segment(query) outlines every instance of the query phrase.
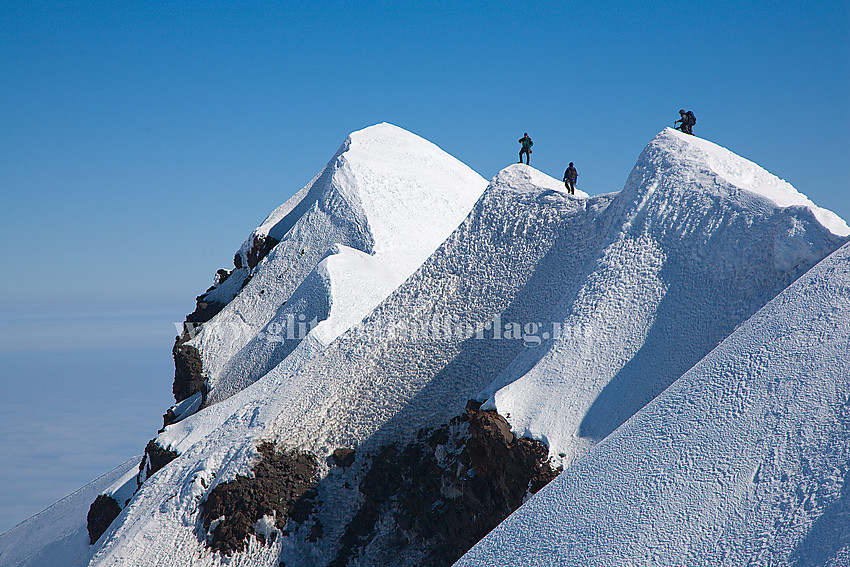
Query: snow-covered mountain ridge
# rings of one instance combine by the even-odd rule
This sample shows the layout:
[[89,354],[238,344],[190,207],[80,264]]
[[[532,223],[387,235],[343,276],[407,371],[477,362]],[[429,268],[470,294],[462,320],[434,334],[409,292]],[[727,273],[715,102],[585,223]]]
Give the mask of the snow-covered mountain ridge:
[[[523,164],[504,168],[487,186],[479,176],[428,142],[388,124],[353,133],[321,174],[257,228],[237,253],[234,270],[199,300],[198,322],[175,346],[178,376],[183,362],[199,391],[188,390],[147,452],[139,478],[126,474],[102,490],[124,508],[94,546],[67,543],[68,565],[447,565],[512,511],[560,465],[570,473],[607,446],[603,440],[704,359],[735,330],[814,265],[846,241],[847,225],[756,165],[706,141],[665,129],[643,151],[622,192],[595,196],[564,194],[561,183]],[[27,541],[16,528],[0,537],[0,561],[15,565],[39,565],[38,550],[51,542]],[[284,506],[269,504],[267,478],[277,478],[293,502]]]
[[[815,214],[831,219],[833,230],[845,236],[850,230],[830,212],[809,208],[807,199],[763,169],[709,142],[668,129],[657,136],[642,153],[625,186],[612,205],[614,221],[596,255],[565,293],[549,320],[561,322],[562,336],[538,349],[525,350],[487,390],[487,406],[512,417],[511,423],[521,434],[547,439],[551,450],[573,459],[603,438],[701,359],[738,325],[808,269],[844,241],[818,222]],[[747,179],[749,189],[730,184],[716,169]],[[775,187],[782,188],[784,201],[796,204],[780,208],[768,196],[778,192]],[[554,395],[539,398],[542,390]]]
[[850,247],[848,243],[795,282],[676,382],[479,543],[456,565],[460,567],[492,565],[516,566],[621,565],[850,565],[850,483],[850,383],[846,371],[850,348]]
[[[319,322],[299,354],[308,358],[362,318],[405,279],[437,248],[462,220],[487,184],[482,177],[426,140],[388,124],[380,124],[351,134],[321,173],[305,187],[275,211],[251,234],[237,254],[236,264],[249,265],[255,242],[278,242],[250,273],[251,281],[187,344],[198,349],[208,394],[205,403],[212,404],[221,401],[256,380],[295,350],[303,337],[286,338],[276,342],[267,340],[269,322],[291,319],[299,322]],[[214,289],[210,299],[217,300]]]

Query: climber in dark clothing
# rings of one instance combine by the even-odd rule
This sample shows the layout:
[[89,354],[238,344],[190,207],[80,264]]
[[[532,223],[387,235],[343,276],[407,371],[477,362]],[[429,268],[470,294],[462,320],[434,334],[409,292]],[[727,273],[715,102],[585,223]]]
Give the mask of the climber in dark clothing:
[[684,133],[688,134],[693,135],[692,129],[696,122],[695,114],[691,111],[685,111],[684,109],[680,109],[679,113],[681,118],[673,123],[675,124],[682,123],[678,129]]
[[531,148],[533,146],[533,142],[526,132],[524,136],[517,141],[522,145],[519,155],[519,163],[523,163],[523,154],[527,155],[526,156],[526,164],[530,164],[530,155],[532,151]]
[[577,179],[578,174],[573,162],[570,162],[568,167],[565,172],[563,180],[569,194],[574,195],[575,193],[575,187]]

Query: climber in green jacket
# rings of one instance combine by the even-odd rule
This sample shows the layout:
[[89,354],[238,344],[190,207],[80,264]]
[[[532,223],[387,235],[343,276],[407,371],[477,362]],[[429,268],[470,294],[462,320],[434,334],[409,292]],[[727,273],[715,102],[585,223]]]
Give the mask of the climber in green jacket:
[[526,132],[524,136],[517,141],[522,145],[519,155],[519,163],[523,163],[523,154],[527,155],[526,156],[526,164],[530,164],[530,155],[532,152],[531,147],[533,146],[533,142]]

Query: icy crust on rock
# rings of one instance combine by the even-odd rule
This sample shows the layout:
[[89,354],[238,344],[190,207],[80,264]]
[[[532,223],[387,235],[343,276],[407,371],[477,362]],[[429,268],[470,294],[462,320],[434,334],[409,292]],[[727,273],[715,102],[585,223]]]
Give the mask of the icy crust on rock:
[[74,565],[86,564],[91,549],[86,522],[86,518],[90,505],[99,494],[114,490],[130,477],[135,477],[142,455],[138,455],[122,464],[44,510],[0,535],[0,565],[11,567]]
[[[213,487],[238,475],[248,475],[260,440],[272,440],[285,447],[296,447],[319,455],[322,478],[318,487],[323,504],[319,514],[325,536],[315,544],[306,540],[309,527],[290,525],[293,533],[265,547],[251,542],[248,553],[233,559],[248,565],[296,564],[326,564],[333,559],[339,537],[361,503],[344,484],[354,485],[368,460],[359,458],[345,473],[329,466],[325,459],[337,447],[353,447],[362,456],[390,441],[410,440],[420,428],[442,424],[462,412],[467,400],[490,382],[525,347],[522,340],[482,340],[438,331],[445,324],[484,325],[499,314],[506,320],[520,320],[523,316],[543,317],[552,310],[563,281],[577,271],[602,234],[611,197],[578,200],[548,189],[522,192],[492,184],[464,222],[429,259],[358,327],[347,331],[323,351],[302,365],[290,366],[288,358],[257,382],[231,397],[165,429],[159,443],[179,449],[181,456],[148,479],[100,543],[92,565],[171,565],[191,556],[198,565],[218,564],[195,532],[199,504]],[[410,322],[421,323],[423,335],[406,335]]]
[[[705,157],[712,144],[665,129],[642,152],[624,188],[612,204],[612,225],[580,272],[563,282],[559,303],[543,322],[557,337],[523,353],[477,398],[509,419],[516,434],[546,441],[552,454],[566,465],[599,442],[702,358],[744,321],[794,280],[845,241],[826,229],[806,207],[779,207],[761,195],[784,183],[751,163],[717,147],[710,161]],[[746,191],[720,179],[714,168],[737,169],[739,177],[754,180]],[[747,163],[753,171],[742,170]]]
[[311,183],[274,212],[253,232],[240,253],[246,258],[256,236],[269,236],[280,241],[256,268],[246,287],[189,342],[199,350],[209,386],[208,405],[220,402],[245,387],[280,363],[304,337],[299,331],[286,333],[288,316],[295,316],[295,323],[321,322],[312,343],[326,345],[342,332],[357,323],[409,276],[463,220],[488,183],[477,173],[430,142],[386,122],[351,134],[327,166]]
[[846,377],[850,345],[850,245],[845,245],[794,283],[724,341],[677,382],[512,515],[455,564],[459,567],[494,565],[512,566],[627,565],[847,565],[850,549],[847,515],[850,511],[850,383]]

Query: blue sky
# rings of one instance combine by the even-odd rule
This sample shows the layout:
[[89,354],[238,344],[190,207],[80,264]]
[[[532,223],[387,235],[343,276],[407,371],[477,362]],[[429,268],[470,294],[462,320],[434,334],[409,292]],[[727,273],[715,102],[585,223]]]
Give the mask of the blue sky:
[[27,244],[0,281],[0,296],[17,302],[72,299],[104,302],[183,300],[187,309],[218,267],[228,266],[241,240],[268,212],[311,179],[350,131],[387,120],[432,140],[488,178],[515,159],[518,138],[527,130],[535,140],[534,166],[559,177],[570,160],[578,164],[581,188],[592,194],[619,190],[643,146],[684,107],[694,109],[699,119],[695,132],[733,150],[791,182],[819,204],[850,218],[846,161],[850,151],[850,22],[846,2],[795,3],[791,2],[598,2],[569,6],[536,2],[468,3],[332,3],[26,2],[0,2],[0,159],[3,243]]
[[[488,178],[517,159],[517,139],[527,131],[535,141],[532,165],[558,178],[570,160],[580,169],[579,187],[592,194],[619,191],[643,146],[686,107],[699,116],[695,132],[748,158],[787,180],[818,204],[850,220],[847,161],[850,156],[850,10],[845,2],[600,2],[571,4],[536,2],[445,3],[135,2],[40,2],[0,0],[0,234],[6,255],[0,282],[0,351],[15,359],[0,359],[0,383],[18,380],[26,357],[59,357],[59,351],[111,362],[92,373],[69,369],[83,388],[97,388],[110,375],[129,392],[142,388],[167,404],[169,376],[122,371],[121,359],[103,353],[129,348],[140,361],[142,349],[161,344],[167,364],[174,322],[193,309],[195,296],[207,288],[217,267],[230,267],[233,254],[250,230],[319,171],[350,131],[386,120],[431,140]],[[115,451],[114,465],[141,449],[135,435]],[[98,463],[72,479],[78,485],[107,470]],[[139,423],[147,427],[151,412],[140,409]]]

